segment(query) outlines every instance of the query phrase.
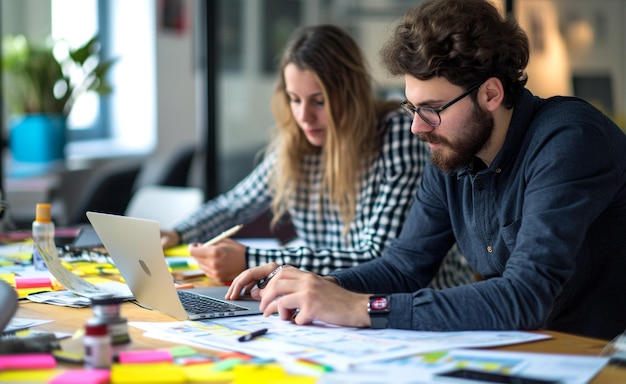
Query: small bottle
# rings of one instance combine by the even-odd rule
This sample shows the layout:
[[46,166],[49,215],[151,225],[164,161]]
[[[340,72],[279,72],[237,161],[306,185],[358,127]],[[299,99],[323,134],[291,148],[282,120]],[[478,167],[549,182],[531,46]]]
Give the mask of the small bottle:
[[[46,252],[51,255],[55,254],[56,250],[56,247],[54,239],[55,231],[55,226],[51,218],[51,205],[47,203],[41,203],[36,205],[36,217],[32,224],[32,236],[34,241]],[[37,249],[36,245],[33,245],[33,264],[36,270],[46,270],[47,266],[43,257]]]
[[84,362],[85,368],[95,369],[104,368],[110,368],[113,356],[112,349],[111,337],[108,331],[107,325],[99,322],[87,321],[85,328],[85,334],[83,338],[84,350]]
[[130,336],[128,330],[128,323],[126,318],[120,316],[120,309],[123,299],[109,295],[103,295],[99,296],[91,297],[91,302],[95,318],[89,320],[95,323],[107,324],[112,344],[114,357],[118,355],[120,351],[126,350],[131,342]]

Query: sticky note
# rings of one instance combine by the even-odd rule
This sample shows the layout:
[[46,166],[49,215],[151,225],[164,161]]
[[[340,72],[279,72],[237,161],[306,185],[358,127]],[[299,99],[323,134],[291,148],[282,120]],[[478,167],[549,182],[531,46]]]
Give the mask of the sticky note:
[[52,291],[52,288],[23,288],[21,289],[17,289],[18,297],[19,298],[23,298],[28,296],[28,295],[37,293],[46,292]]
[[0,275],[0,280],[2,280],[11,285],[14,287],[15,287],[15,274],[13,273],[3,273],[1,274]]
[[189,267],[189,263],[185,260],[175,259],[177,260],[171,260],[166,259],[168,265],[170,269],[183,268],[187,268]]
[[192,356],[197,354],[198,352],[192,348],[188,346],[175,346],[167,349],[171,354],[174,358],[188,356]]
[[212,369],[214,363],[206,363],[202,364],[197,364],[185,366],[182,368],[185,376],[186,382],[191,383],[229,383],[234,382],[235,374],[231,371],[216,371]]
[[167,256],[190,256],[189,250],[187,244],[181,244],[181,245],[165,249],[164,251],[164,255]]
[[109,369],[74,369],[72,370],[67,370],[51,379],[47,384],[108,384],[111,375]]
[[52,288],[52,283],[50,277],[25,277],[15,276],[15,284],[17,289],[32,288]]
[[135,384],[135,383],[156,384],[165,383],[169,384],[184,383],[185,379],[184,373],[182,367],[167,363],[149,363],[145,364],[113,364],[111,368],[110,384],[122,383]]
[[35,369],[33,370],[0,370],[0,383],[46,383],[60,373],[57,369]]
[[233,351],[225,351],[227,352],[222,352],[217,355],[219,359],[227,359],[234,358],[244,360],[250,360],[254,357],[253,356],[239,352]]
[[183,356],[174,358],[174,363],[182,366],[198,364],[203,364],[215,362],[215,357],[213,356],[202,354],[198,354],[191,356]]
[[213,371],[217,372],[224,371],[228,371],[232,369],[236,366],[240,364],[244,363],[244,360],[237,358],[227,358],[229,359],[222,360],[212,365],[210,369]]
[[133,351],[123,351],[119,352],[118,357],[119,362],[123,364],[132,363],[144,363],[167,362],[172,362],[173,358],[172,353],[168,350],[135,350]]
[[234,367],[233,370],[236,382],[249,382],[260,381],[260,382],[280,379],[286,376],[284,369],[279,365],[275,363],[265,365],[245,364],[241,364]]
[[0,370],[19,369],[37,369],[56,368],[56,361],[52,354],[45,354],[22,354],[4,355],[0,356]]

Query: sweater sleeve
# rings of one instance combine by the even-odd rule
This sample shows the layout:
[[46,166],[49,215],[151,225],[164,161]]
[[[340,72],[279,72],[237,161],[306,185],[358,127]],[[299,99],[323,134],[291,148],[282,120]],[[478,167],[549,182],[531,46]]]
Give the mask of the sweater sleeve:
[[[249,266],[261,265],[271,261],[281,264],[288,264],[320,274],[326,274],[336,270],[352,267],[377,258],[381,255],[383,248],[399,235],[411,205],[425,166],[429,162],[430,154],[429,147],[410,132],[411,122],[402,111],[393,111],[382,120],[382,137],[380,154],[372,163],[361,185],[356,217],[350,225],[349,237],[354,240],[347,245],[342,240],[341,226],[330,229],[326,222],[323,226],[316,220],[300,220],[304,207],[296,207],[296,211],[291,212],[297,232],[308,238],[323,238],[315,247],[310,242],[302,241],[306,245],[281,249],[260,249],[248,248],[247,253]],[[473,272],[461,254],[455,247],[445,260],[433,283],[434,288],[442,288],[460,285],[473,281]]]
[[275,162],[275,155],[270,154],[245,178],[231,190],[207,202],[198,210],[186,219],[175,225],[173,229],[181,235],[181,241],[185,243],[206,241],[217,234],[235,225],[250,222],[264,212],[270,207],[271,197],[268,186],[268,180],[269,174]]
[[[410,120],[400,111],[393,111],[381,120],[381,149],[378,156],[371,162],[360,183],[355,219],[350,223],[348,237],[343,237],[341,225],[329,225],[331,218],[339,216],[337,212],[309,212],[307,218],[299,220],[313,203],[296,203],[290,213],[300,239],[306,245],[281,249],[247,249],[249,267],[265,264],[271,261],[281,264],[288,264],[317,273],[325,274],[338,269],[348,268],[379,257],[384,247],[399,234],[429,155],[429,148],[410,132]],[[327,195],[323,193],[322,198],[327,199]]]

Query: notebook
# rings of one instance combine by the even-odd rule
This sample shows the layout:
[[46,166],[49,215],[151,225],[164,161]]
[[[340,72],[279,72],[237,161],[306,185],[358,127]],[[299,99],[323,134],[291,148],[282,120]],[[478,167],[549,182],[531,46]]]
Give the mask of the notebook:
[[[259,302],[250,298],[234,301],[224,300],[228,287],[224,286],[178,290],[174,287],[173,278],[168,268],[160,241],[160,226],[158,221],[94,212],[85,213],[113,261],[128,285],[138,303],[143,306],[153,309],[178,319],[194,320],[260,314]],[[213,308],[205,308],[205,301]]]

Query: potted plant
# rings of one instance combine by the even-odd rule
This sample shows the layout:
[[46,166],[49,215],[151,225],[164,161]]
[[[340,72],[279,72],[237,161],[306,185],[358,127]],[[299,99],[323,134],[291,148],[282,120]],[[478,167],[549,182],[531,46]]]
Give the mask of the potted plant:
[[76,101],[83,93],[94,92],[103,95],[112,92],[112,87],[107,83],[105,76],[116,60],[101,60],[97,35],[75,50],[70,50],[65,41],[48,39],[45,44],[38,45],[30,42],[22,35],[7,35],[2,42],[2,68],[4,84],[4,98],[10,115],[9,126],[9,144],[15,161],[34,162],[46,162],[63,159],[66,140],[66,120]]

